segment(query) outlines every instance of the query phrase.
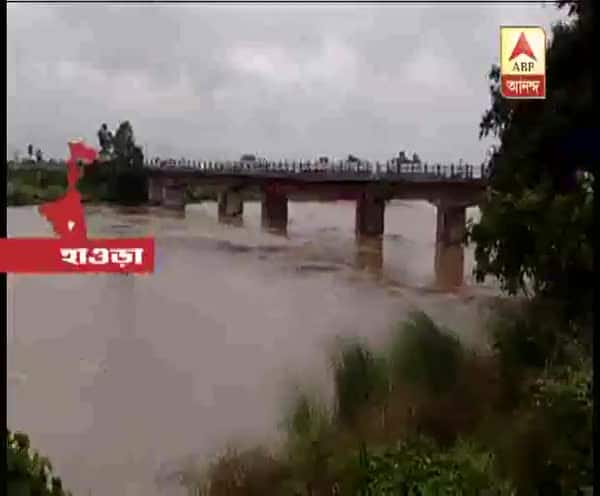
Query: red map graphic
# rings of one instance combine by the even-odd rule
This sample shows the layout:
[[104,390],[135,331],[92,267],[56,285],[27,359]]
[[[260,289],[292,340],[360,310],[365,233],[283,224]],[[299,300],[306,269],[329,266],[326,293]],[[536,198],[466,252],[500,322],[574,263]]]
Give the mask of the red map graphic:
[[68,184],[66,194],[58,200],[41,205],[38,210],[52,225],[55,233],[59,238],[74,241],[82,241],[87,239],[87,232],[83,207],[81,201],[81,196],[77,188],[77,183],[80,178],[79,161],[86,165],[93,163],[97,157],[97,151],[80,140],[69,142],[70,156],[67,162],[67,174]]
[[98,152],[80,140],[69,142],[70,157],[67,161],[67,171],[68,187],[65,195],[56,201],[43,204],[38,209],[39,213],[50,222],[57,238],[0,238],[0,272],[5,273],[43,274],[54,273],[82,273],[97,274],[101,273],[138,274],[148,274],[154,271],[154,238],[110,238],[88,239],[84,211],[77,185],[81,175],[80,164],[89,165],[96,161]]
[[537,60],[528,42],[524,32],[521,32],[517,42],[510,56],[509,61],[511,61],[519,55],[523,54],[536,61]]

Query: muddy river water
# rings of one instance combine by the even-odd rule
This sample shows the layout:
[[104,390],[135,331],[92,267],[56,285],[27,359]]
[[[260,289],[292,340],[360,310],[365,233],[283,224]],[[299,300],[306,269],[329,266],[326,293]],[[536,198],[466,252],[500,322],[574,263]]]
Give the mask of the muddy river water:
[[[290,203],[288,238],[263,233],[260,228],[260,205],[246,203],[243,227],[218,224],[215,203],[188,206],[184,216],[154,209],[120,210],[109,207],[88,207],[87,216],[89,235],[103,237],[149,235],[157,238],[157,271],[151,276],[10,276],[8,298],[8,421],[10,429],[22,429],[30,434],[33,444],[51,458],[58,473],[75,495],[113,496],[166,494],[167,489],[156,487],[156,475],[165,467],[190,454],[203,456],[233,438],[265,438],[273,433],[280,415],[280,399],[291,377],[320,381],[326,376],[326,345],[335,335],[359,335],[377,344],[395,323],[417,307],[454,330],[468,343],[480,344],[482,309],[496,291],[494,285],[475,286],[470,275],[473,264],[472,251],[466,249],[466,285],[453,294],[433,290],[434,270],[435,208],[423,202],[393,202],[386,210],[382,267],[372,267],[358,260],[354,236],[354,203]],[[8,210],[9,236],[50,236],[50,228],[32,206]]]

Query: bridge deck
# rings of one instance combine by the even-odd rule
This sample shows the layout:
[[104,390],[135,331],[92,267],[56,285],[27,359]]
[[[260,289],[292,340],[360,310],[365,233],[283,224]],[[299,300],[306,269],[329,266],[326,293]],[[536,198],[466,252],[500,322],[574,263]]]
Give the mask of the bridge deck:
[[262,170],[227,168],[229,169],[202,169],[175,167],[168,167],[162,168],[148,167],[147,170],[150,175],[167,177],[219,179],[244,179],[248,180],[257,179],[268,180],[268,179],[310,183],[402,183],[411,182],[438,183],[442,182],[455,183],[459,182],[480,183],[485,183],[486,181],[482,174],[474,175],[475,169],[454,170],[449,168],[431,171],[411,172],[381,171],[377,172],[371,171],[340,171],[336,170],[326,171]]

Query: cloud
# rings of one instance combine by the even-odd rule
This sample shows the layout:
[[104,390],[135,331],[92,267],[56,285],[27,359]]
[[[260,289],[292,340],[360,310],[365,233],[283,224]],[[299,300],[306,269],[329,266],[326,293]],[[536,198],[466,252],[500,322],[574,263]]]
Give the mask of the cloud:
[[131,120],[137,137],[151,154],[170,154],[212,158],[234,158],[249,150],[273,157],[311,157],[323,153],[338,156],[354,153],[374,159],[385,159],[402,148],[419,153],[425,160],[448,161],[460,158],[480,162],[487,144],[477,140],[478,120],[489,102],[486,74],[498,57],[498,29],[500,24],[541,24],[547,26],[562,15],[556,9],[534,5],[363,5],[359,6],[301,5],[40,5],[8,5],[7,67],[8,139],[12,149],[24,150],[30,141],[55,157],[64,155],[67,140],[74,134],[95,141],[95,133],[101,121],[116,126],[120,120]]

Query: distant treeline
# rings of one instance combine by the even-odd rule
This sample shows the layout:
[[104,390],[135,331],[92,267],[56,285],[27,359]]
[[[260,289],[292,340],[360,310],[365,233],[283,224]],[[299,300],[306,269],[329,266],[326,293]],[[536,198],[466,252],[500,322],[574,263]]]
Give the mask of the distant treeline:
[[[112,162],[96,163],[86,167],[82,178],[79,183],[78,188],[85,202],[109,202],[127,205],[134,205],[141,204],[147,201],[147,175],[143,168],[134,168],[121,165],[114,161]],[[55,200],[64,194],[67,186],[66,167],[49,168],[43,164],[39,167],[26,167],[21,168],[7,167],[7,205],[12,206],[35,204]]]

